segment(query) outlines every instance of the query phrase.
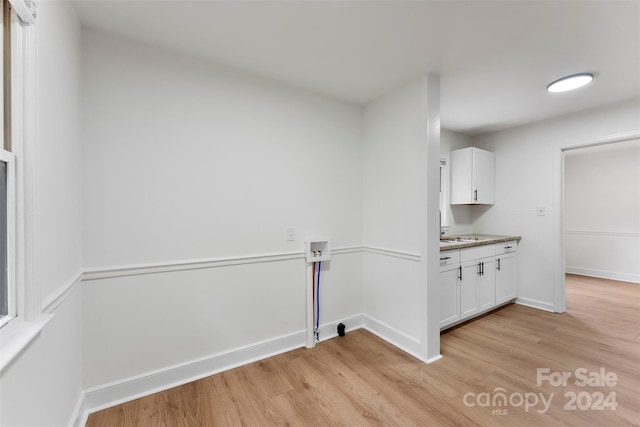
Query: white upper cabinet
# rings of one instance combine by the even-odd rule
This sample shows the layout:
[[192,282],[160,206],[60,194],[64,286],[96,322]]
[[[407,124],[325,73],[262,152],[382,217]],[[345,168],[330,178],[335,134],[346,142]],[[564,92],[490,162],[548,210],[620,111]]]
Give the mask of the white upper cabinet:
[[473,147],[451,151],[451,204],[494,204],[494,153]]

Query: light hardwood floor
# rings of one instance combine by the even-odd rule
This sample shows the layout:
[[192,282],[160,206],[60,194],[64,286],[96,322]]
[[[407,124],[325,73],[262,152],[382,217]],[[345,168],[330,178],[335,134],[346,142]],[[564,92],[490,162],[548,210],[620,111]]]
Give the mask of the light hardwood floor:
[[[442,361],[426,365],[364,330],[350,332],[343,338],[336,338],[320,343],[312,350],[300,349],[98,412],[90,415],[87,426],[253,426],[287,425],[298,426],[451,426],[601,426],[640,425],[640,285],[567,275],[567,313],[555,314],[517,305],[510,305],[442,334]],[[575,373],[581,367],[589,373],[598,372],[602,368],[617,375],[616,386],[577,386]],[[537,384],[537,368],[549,368],[550,372],[571,372],[567,385]],[[614,392],[618,408],[614,410],[578,409],[598,400],[598,391],[605,397]],[[485,396],[493,397],[495,388],[502,388],[511,402],[504,406],[485,406]],[[551,402],[546,412],[542,401],[526,410],[520,404],[520,396],[534,403],[533,394]],[[575,410],[565,409],[570,396],[572,392],[580,397]],[[498,414],[495,410],[506,410],[507,414]]]

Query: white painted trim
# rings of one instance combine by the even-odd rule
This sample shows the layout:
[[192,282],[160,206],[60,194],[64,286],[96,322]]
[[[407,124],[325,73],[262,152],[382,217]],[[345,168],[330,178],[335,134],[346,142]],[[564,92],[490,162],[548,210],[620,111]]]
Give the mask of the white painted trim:
[[420,341],[403,333],[392,327],[372,317],[365,314],[364,317],[364,324],[363,328],[368,331],[379,337],[385,341],[404,351],[422,361],[427,363],[427,361],[419,352],[421,345]]
[[565,266],[565,272],[570,274],[574,274],[584,276],[600,278],[612,280],[628,282],[635,283],[640,283],[640,275],[636,274],[628,273],[617,272],[613,271],[592,269],[570,266]]
[[438,355],[438,356],[433,357],[427,360],[426,363],[429,364],[430,364],[439,360],[443,359],[443,357],[442,355]]
[[632,131],[624,132],[603,136],[594,140],[590,142],[580,143],[569,145],[561,147],[562,152],[576,149],[587,148],[605,145],[620,142],[627,141],[640,138],[640,130],[636,130]]
[[27,3],[25,0],[9,0],[10,4],[21,21],[25,25],[33,25],[36,21],[36,1],[32,0]]
[[382,248],[378,247],[370,246],[363,246],[362,248],[363,252],[379,255],[397,258],[404,259],[409,261],[420,262],[421,258],[420,254],[398,250]]
[[41,285],[39,271],[40,255],[38,250],[40,233],[39,223],[36,219],[39,213],[40,171],[39,165],[40,159],[38,146],[40,142],[38,109],[39,101],[39,82],[38,73],[39,67],[36,41],[40,26],[20,27],[20,31],[16,33],[16,56],[19,60],[22,67],[19,112],[15,111],[20,117],[16,118],[17,128],[16,132],[20,132],[22,160],[18,159],[21,172],[21,196],[19,216],[22,222],[18,229],[21,234],[17,243],[22,246],[22,252],[18,255],[22,257],[21,268],[22,277],[21,282],[22,301],[24,316],[27,321],[35,320],[41,315]]
[[625,232],[607,231],[585,230],[565,230],[565,234],[578,235],[603,236],[626,237],[632,237],[636,238],[640,237],[640,233],[636,232]]
[[19,317],[15,319],[0,330],[0,342],[2,342],[2,346],[0,349],[0,374],[8,365],[40,334],[42,330],[53,317],[53,314],[48,315],[41,315],[37,320],[25,322],[24,319]]
[[7,300],[7,315],[0,318],[0,328],[16,317],[19,312],[18,305],[19,291],[16,279],[16,267],[17,263],[16,254],[16,235],[17,221],[16,214],[17,210],[16,199],[16,171],[15,158],[14,154],[6,151],[0,147],[0,162],[5,163],[6,167],[5,175],[6,187],[6,215],[5,219],[6,235],[6,270]]
[[241,347],[165,368],[88,389],[84,391],[85,396],[84,403],[85,412],[89,414],[112,406],[146,396],[244,365],[302,347],[305,341],[305,330]]
[[565,198],[564,190],[565,190],[564,178],[565,152],[571,150],[608,144],[633,140],[640,138],[640,129],[631,131],[613,134],[594,139],[593,141],[577,144],[561,146],[555,150],[554,163],[554,174],[553,181],[554,201],[557,209],[553,209],[553,228],[557,232],[555,241],[553,242],[554,260],[554,264],[553,268],[554,274],[554,311],[560,313],[566,312],[565,258],[565,234],[566,230],[565,219],[565,208],[564,204]]
[[337,325],[341,323],[345,324],[345,331],[348,332],[359,329],[364,328],[364,324],[365,314],[359,314],[350,317],[320,325],[319,331],[320,333],[320,342],[334,338],[338,336],[337,329]]
[[[152,372],[148,374],[134,377],[84,391],[79,398],[69,423],[69,427],[81,427],[85,425],[90,413],[147,395],[183,384],[243,365],[301,347],[299,340],[303,333],[299,332],[291,335],[277,338],[273,340],[219,354],[187,363]],[[337,324],[343,322],[346,326],[346,333],[363,328],[364,322],[364,315],[361,314],[321,325],[320,330],[321,342],[337,337]],[[220,360],[230,353],[248,353],[256,347],[265,347],[269,345],[280,348],[272,349],[265,355],[246,355],[244,360],[220,368]],[[175,379],[175,375],[178,370],[184,372],[184,378]],[[143,385],[148,385],[147,390],[140,391],[132,390],[137,385],[144,389]],[[218,362],[218,366],[210,367]],[[131,397],[129,396],[133,393],[138,393]]]
[[[303,250],[293,252],[271,253],[203,259],[182,260],[163,262],[102,267],[90,267],[85,270],[82,276],[82,281],[89,281],[102,279],[179,271],[214,268],[228,266],[270,262],[286,261],[305,258]],[[341,255],[362,252],[364,247],[358,246],[331,249],[332,255]]]
[[314,290],[313,263],[306,262],[305,273],[306,278],[305,285],[305,297],[306,319],[306,339],[305,346],[308,348],[313,348],[316,343],[316,339],[314,331],[315,327],[315,309],[313,299]]
[[88,413],[85,409],[84,403],[85,401],[85,395],[82,390],[79,395],[75,406],[69,421],[67,425],[70,427],[84,427],[88,419]]
[[206,259],[183,260],[177,261],[107,267],[87,268],[83,275],[83,281],[129,276],[201,269],[214,268],[235,265],[241,265],[298,259],[304,259],[304,252],[289,252],[287,253],[279,253],[216,258]]
[[515,299],[515,303],[521,305],[538,309],[545,311],[552,312],[556,312],[554,304],[537,300],[526,298],[519,297]]
[[82,270],[78,270],[67,283],[58,289],[52,296],[45,299],[42,305],[42,313],[50,313],[56,309],[60,304],[62,304],[80,282],[82,280],[83,274]]
[[354,253],[359,253],[363,252],[363,246],[350,246],[352,247],[332,248],[331,251],[331,255],[340,255]]

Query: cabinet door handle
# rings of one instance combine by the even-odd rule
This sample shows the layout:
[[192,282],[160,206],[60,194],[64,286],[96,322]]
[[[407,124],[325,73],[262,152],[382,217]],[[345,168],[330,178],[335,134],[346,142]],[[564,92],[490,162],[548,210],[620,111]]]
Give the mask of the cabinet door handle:
[[440,257],[441,262],[442,261],[447,260],[452,258],[449,256],[447,257]]
[[499,272],[501,268],[500,261],[501,261],[499,257],[497,260],[497,269]]
[[510,249],[513,247],[511,246],[505,246],[504,249],[507,250],[505,249]]
[[477,265],[477,273],[480,277],[482,274],[481,267],[481,263],[480,261]]
[[461,280],[462,280],[462,266],[459,266],[458,268],[459,272],[459,276],[458,279]]
[[484,275],[484,262],[481,262],[481,275]]
[[477,201],[478,199],[478,190],[476,190],[478,189],[474,190],[474,201]]

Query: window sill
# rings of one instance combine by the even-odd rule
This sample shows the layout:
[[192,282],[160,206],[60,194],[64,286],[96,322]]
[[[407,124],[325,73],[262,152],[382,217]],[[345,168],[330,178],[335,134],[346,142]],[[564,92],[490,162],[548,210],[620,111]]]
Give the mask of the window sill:
[[37,337],[45,326],[55,316],[52,314],[43,314],[36,320],[27,322],[19,318],[15,319],[0,329],[0,373]]

